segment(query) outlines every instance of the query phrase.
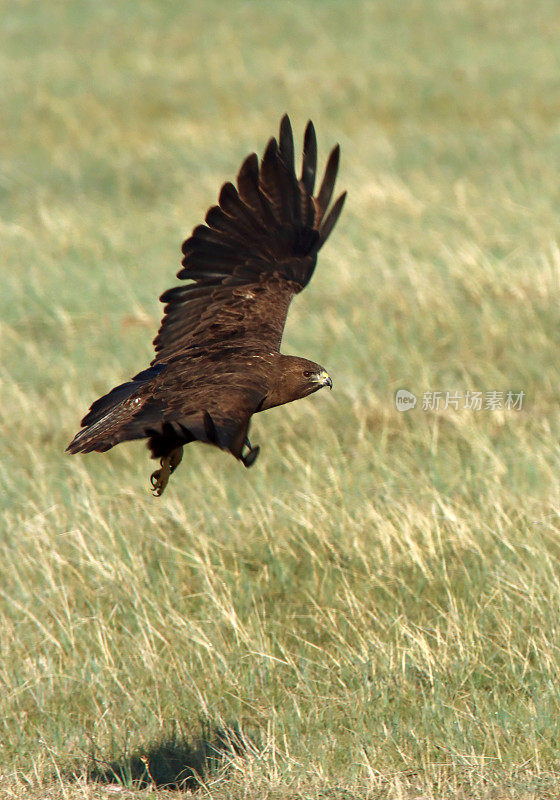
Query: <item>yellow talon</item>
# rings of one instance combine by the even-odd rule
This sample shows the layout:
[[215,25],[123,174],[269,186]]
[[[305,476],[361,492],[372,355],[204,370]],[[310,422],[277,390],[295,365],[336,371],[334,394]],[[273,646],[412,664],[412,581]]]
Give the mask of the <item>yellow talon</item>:
[[183,450],[182,446],[170,451],[169,455],[160,460],[161,469],[154,471],[149,478],[153,488],[153,494],[156,498],[162,495],[167,485],[170,476],[182,460]]

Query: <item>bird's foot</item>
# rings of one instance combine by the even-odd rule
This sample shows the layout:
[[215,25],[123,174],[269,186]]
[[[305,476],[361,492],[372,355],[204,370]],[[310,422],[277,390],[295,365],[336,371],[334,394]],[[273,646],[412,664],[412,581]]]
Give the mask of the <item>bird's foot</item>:
[[161,469],[154,471],[150,478],[153,490],[153,495],[157,497],[162,495],[167,485],[170,476],[182,460],[183,452],[183,447],[178,447],[172,451],[165,457],[160,460]]
[[163,457],[160,462],[162,468],[153,472],[150,477],[150,481],[153,489],[153,495],[157,497],[161,496],[168,482],[171,471],[169,467],[168,460]]
[[258,456],[260,450],[260,446],[252,447],[248,438],[245,440],[245,445],[248,449],[248,453],[245,455],[241,455],[240,459],[246,468],[252,467]]

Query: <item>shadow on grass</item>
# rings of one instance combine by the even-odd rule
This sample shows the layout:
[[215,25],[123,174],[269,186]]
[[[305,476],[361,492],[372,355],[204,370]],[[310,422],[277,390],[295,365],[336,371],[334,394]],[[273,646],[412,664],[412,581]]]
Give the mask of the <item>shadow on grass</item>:
[[253,747],[237,726],[219,727],[203,724],[200,737],[192,740],[176,732],[158,741],[137,749],[133,754],[123,756],[115,760],[104,762],[93,756],[94,766],[89,769],[87,775],[88,781],[106,785],[115,784],[129,786],[140,789],[150,787],[195,791],[202,787],[211,774],[226,764],[228,757],[241,756]]

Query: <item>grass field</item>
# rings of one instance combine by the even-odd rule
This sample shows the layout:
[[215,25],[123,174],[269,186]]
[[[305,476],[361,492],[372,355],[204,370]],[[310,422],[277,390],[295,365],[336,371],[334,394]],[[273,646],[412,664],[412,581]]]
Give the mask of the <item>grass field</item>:
[[[22,2],[2,2],[0,65],[3,88],[0,181],[0,394],[0,796],[42,798],[110,797],[118,779],[127,798],[206,769],[200,797],[224,798],[560,798],[560,415],[558,410],[560,314],[560,9],[555,1],[247,2]],[[327,366],[336,389],[255,418],[251,437],[263,450],[251,472],[212,448],[191,446],[162,499],[147,491],[152,464],[142,443],[124,445],[103,456],[68,457],[64,449],[92,400],[147,365],[161,310],[156,297],[175,282],[181,243],[250,150],[261,151],[287,110],[299,141],[308,117],[317,125],[321,164],[336,140],[343,146],[339,189],[349,189],[347,205],[309,288],[292,305],[283,351],[305,355]],[[421,410],[423,393],[427,391],[524,391],[522,410]],[[416,409],[400,414],[393,397],[403,387],[420,397]]]

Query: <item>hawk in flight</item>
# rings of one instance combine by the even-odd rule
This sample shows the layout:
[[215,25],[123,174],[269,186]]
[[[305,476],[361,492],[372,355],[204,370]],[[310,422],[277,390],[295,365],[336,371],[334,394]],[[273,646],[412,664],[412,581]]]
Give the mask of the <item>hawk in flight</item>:
[[178,278],[189,281],[165,292],[160,299],[165,305],[162,323],[154,342],[156,356],[149,367],[94,402],[81,423],[82,427],[67,448],[70,453],[104,451],[123,441],[146,438],[153,457],[159,459],[161,467],[150,476],[155,496],[160,496],[183,455],[183,445],[198,440],[227,450],[247,467],[253,464],[260,449],[249,442],[248,431],[252,414],[305,397],[325,386],[333,387],[331,378],[322,366],[306,359],[279,353],[282,335],[291,298],[306,286],[314,271],[318,252],[331,232],[341,212],[345,193],[329,209],[338,168],[339,146],[331,151],[319,191],[314,195],[318,145],[312,122],[305,129],[301,175],[295,173],[293,134],[288,116],[282,117],[278,140],[271,137],[260,163],[255,152],[245,159],[237,177],[237,187],[229,182],[222,187],[218,205],[209,209],[204,225],[197,226],[181,248],[184,256]]

